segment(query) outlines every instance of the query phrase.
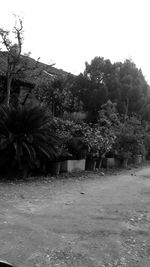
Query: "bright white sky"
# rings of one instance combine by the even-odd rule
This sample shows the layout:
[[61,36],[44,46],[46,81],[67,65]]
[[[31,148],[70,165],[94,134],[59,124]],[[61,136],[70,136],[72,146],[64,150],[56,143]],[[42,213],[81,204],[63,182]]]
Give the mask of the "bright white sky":
[[14,13],[24,18],[24,52],[32,52],[31,56],[35,58],[41,57],[40,60],[46,63],[56,63],[56,67],[77,74],[84,71],[85,61],[90,62],[95,56],[99,56],[110,59],[112,62],[117,61],[123,61],[127,58],[131,58],[136,63],[137,67],[142,69],[143,73],[150,85],[150,0],[41,0],[6,0],[8,1],[1,0],[1,4],[0,27],[11,29],[14,24],[14,18],[12,14]]

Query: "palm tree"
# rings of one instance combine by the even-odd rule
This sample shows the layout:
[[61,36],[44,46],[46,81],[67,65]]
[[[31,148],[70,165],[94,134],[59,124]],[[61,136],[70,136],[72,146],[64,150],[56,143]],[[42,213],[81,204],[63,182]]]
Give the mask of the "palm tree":
[[22,171],[24,175],[31,169],[40,166],[41,162],[45,160],[52,160],[57,154],[57,150],[58,140],[55,134],[51,129],[50,124],[50,117],[43,108],[37,107],[30,107],[32,108],[21,106],[15,107],[1,106],[0,109],[0,157],[2,156],[4,162],[3,166],[5,167],[8,163],[14,168],[14,167]]

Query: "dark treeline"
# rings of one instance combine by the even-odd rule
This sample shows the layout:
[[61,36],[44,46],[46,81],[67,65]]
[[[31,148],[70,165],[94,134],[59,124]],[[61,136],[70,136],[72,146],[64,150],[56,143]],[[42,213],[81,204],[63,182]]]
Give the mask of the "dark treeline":
[[118,113],[128,116],[134,113],[142,118],[142,119],[150,121],[150,88],[141,70],[137,68],[135,64],[131,60],[127,60],[124,62],[117,62],[112,64],[111,61],[102,57],[95,57],[90,64],[86,62],[84,72],[77,76],[72,75],[70,74],[65,78],[46,83],[42,83],[36,88],[35,93],[37,97],[40,101],[44,101],[51,110],[54,115],[60,117],[64,115],[64,113],[82,112],[86,114],[87,121],[94,123],[97,121],[98,112],[103,104],[110,100],[114,103],[115,102]]
[[135,113],[140,116],[144,119],[150,120],[149,110],[150,104],[150,88],[143,75],[141,69],[138,69],[134,63],[130,60],[127,60],[123,63],[119,62],[112,64],[110,60],[106,60],[101,57],[95,57],[90,64],[86,63],[85,72],[74,78],[74,83],[72,87],[73,94],[78,96],[78,98],[82,101],[83,105],[83,109],[88,115],[88,119],[92,122],[96,121],[98,112],[101,106],[110,99],[111,101],[116,103],[117,111],[121,114],[130,115],[131,113]]

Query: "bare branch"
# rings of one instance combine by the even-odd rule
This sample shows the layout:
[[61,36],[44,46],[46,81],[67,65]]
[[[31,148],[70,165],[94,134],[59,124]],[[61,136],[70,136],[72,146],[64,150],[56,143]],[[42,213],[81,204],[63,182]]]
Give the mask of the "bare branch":
[[[6,105],[9,106],[10,98],[10,94],[12,82],[13,79],[17,73],[20,62],[22,46],[23,39],[22,34],[23,36],[23,20],[20,18],[18,18],[18,20],[16,19],[15,25],[12,32],[15,34],[15,38],[17,39],[17,43],[15,43],[15,44],[10,41],[9,35],[9,31],[0,28],[0,37],[2,41],[0,42],[4,45],[8,52],[7,57],[7,69],[6,73],[7,77],[7,86],[6,101]],[[17,21],[18,23],[20,25],[17,25]]]
[[55,75],[50,73],[45,70],[42,71],[51,77],[53,77],[54,79]]
[[12,43],[9,38],[9,31],[5,30],[2,28],[0,28],[0,36],[2,40],[1,43],[5,46],[8,51],[10,50],[10,45],[11,47]]
[[[15,38],[17,39],[18,51],[18,57],[20,56],[22,48],[23,36],[22,37],[23,33],[23,21],[22,19],[18,17],[18,19],[16,19],[15,24],[13,31],[14,35],[15,33]],[[19,25],[17,25],[18,23],[19,21]]]

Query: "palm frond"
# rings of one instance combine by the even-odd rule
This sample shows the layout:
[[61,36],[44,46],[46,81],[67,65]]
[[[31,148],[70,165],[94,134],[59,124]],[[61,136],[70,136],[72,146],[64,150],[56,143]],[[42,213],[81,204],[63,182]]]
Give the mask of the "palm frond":
[[29,156],[28,160],[31,160],[29,161],[34,162],[36,159],[36,154],[35,150],[32,145],[31,145],[27,143],[23,142],[22,145],[22,146],[25,150],[26,151],[28,156]]
[[55,134],[55,132],[50,129],[50,118],[47,114],[44,109],[37,107],[33,107],[29,108],[25,107],[15,107],[17,108],[12,107],[8,108],[4,106],[0,106],[0,150],[5,150],[8,146],[11,151],[10,155],[13,157],[12,160],[16,160],[22,166],[25,159],[31,167],[31,162],[34,166],[36,161],[41,161],[40,157],[44,155],[46,158],[50,159],[54,158],[57,154],[57,149],[59,141]]

